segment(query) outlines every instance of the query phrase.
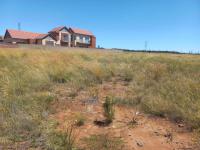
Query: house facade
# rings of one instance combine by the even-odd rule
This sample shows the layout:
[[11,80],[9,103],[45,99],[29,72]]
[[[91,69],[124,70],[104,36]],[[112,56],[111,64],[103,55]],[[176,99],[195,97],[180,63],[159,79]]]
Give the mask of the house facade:
[[36,40],[36,44],[44,45],[48,45],[55,46],[56,44],[56,42],[51,36],[47,34],[43,34],[43,35],[38,36]]
[[96,47],[96,37],[89,31],[79,29],[73,28],[69,28],[69,30],[72,35],[72,46],[75,47],[81,47],[92,48]]
[[71,34],[68,29],[64,26],[59,27],[55,28],[50,31],[49,30],[49,35],[55,39],[56,43],[56,45],[66,46],[70,47],[71,45]]
[[3,42],[3,36],[0,36],[0,42]]
[[60,26],[62,27],[57,27],[53,29],[46,34],[36,33],[24,31],[15,30],[7,29],[4,36],[4,42],[8,43],[17,44],[32,44],[45,45],[58,46],[75,47],[94,48],[96,48],[96,38],[90,31],[79,29],[72,28],[68,28],[64,26]]

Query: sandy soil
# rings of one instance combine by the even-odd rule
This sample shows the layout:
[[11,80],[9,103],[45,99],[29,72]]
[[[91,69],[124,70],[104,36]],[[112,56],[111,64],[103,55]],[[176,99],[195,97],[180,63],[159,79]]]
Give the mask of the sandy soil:
[[[108,83],[104,83],[98,87],[98,102],[94,104],[90,102],[90,94],[87,90],[85,91],[80,91],[74,99],[67,97],[67,89],[63,89],[63,87],[57,88],[57,93],[60,100],[54,106],[58,112],[51,117],[55,119],[59,122],[59,129],[64,130],[69,123],[74,120],[76,114],[81,113],[86,119],[85,124],[82,126],[77,128],[78,132],[78,136],[77,145],[82,146],[81,139],[88,137],[95,134],[108,134],[114,137],[118,137],[122,139],[125,143],[124,150],[187,150],[192,149],[192,133],[188,131],[186,125],[179,125],[172,122],[165,118],[161,118],[144,114],[138,111],[134,108],[126,106],[115,106],[115,118],[112,124],[106,127],[100,127],[94,124],[94,120],[104,119],[102,105],[107,95],[113,94],[116,96],[123,96],[126,92],[127,88],[126,83],[120,82],[112,82]],[[137,123],[132,126],[131,127],[130,122],[134,116]]]

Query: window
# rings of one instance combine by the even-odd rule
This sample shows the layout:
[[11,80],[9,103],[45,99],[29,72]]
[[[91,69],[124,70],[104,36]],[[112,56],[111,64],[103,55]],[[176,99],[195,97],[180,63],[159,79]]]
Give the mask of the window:
[[68,41],[69,40],[68,35],[64,35],[63,37],[63,41]]
[[80,36],[76,36],[78,37],[77,41],[81,43],[83,43],[83,36],[82,35],[78,35]]
[[90,43],[90,38],[91,37],[87,36],[85,38],[85,43]]
[[83,36],[81,34],[80,36],[80,40],[83,40]]

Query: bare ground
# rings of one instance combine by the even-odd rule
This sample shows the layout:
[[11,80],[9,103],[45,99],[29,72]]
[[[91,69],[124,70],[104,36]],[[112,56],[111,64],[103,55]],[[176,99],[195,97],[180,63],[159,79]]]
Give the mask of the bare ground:
[[[83,138],[88,137],[92,135],[107,134],[113,137],[121,138],[124,142],[123,150],[139,150],[137,149],[146,150],[186,150],[192,149],[192,133],[188,131],[186,126],[184,125],[177,124],[168,120],[167,118],[162,118],[149,115],[139,112],[139,114],[135,115],[139,111],[135,108],[126,106],[115,106],[115,118],[112,124],[106,127],[100,127],[94,124],[94,120],[104,119],[102,107],[105,97],[109,95],[122,96],[126,94],[127,87],[125,82],[121,81],[114,81],[105,83],[96,87],[98,90],[98,103],[91,103],[89,99],[91,95],[89,91],[91,89],[80,91],[75,98],[69,98],[69,90],[62,86],[56,87],[56,92],[58,97],[58,101],[54,105],[56,113],[50,117],[56,119],[59,123],[59,130],[65,130],[69,122],[73,121],[77,113],[81,113],[86,119],[85,124],[82,126],[77,128],[78,134],[76,144],[79,147],[84,147]],[[134,116],[135,116],[136,122],[133,126],[129,124]]]

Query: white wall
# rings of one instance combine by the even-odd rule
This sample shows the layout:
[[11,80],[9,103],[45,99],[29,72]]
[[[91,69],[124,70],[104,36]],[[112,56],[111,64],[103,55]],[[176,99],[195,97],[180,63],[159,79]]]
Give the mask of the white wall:
[[56,41],[56,44],[60,45],[61,43],[61,38],[62,36],[60,35],[65,34],[69,35],[68,36],[69,41],[68,42],[68,47],[70,47],[71,43],[71,35],[65,28],[63,29],[59,32],[59,39],[60,40]]
[[55,47],[56,41],[49,36],[48,36],[42,40],[42,45],[46,45],[46,41],[52,41],[54,44]]
[[[84,38],[80,39],[81,35],[76,35],[76,37],[75,44],[77,42],[84,43],[88,43],[88,45],[91,40],[90,36],[82,35],[82,37]],[[89,42],[87,42],[86,38],[89,37]]]

